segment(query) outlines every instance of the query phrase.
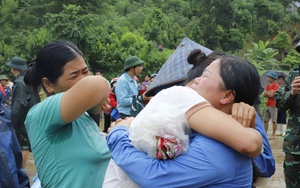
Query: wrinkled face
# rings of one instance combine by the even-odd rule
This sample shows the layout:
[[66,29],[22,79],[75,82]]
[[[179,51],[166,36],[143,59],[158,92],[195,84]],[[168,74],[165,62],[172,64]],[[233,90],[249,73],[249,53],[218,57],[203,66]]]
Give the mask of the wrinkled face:
[[218,109],[219,105],[219,101],[226,90],[222,88],[225,88],[224,83],[221,77],[220,76],[220,60],[218,59],[214,61],[204,70],[204,71],[201,77],[196,78],[194,82],[191,86],[192,90],[193,89],[203,97],[209,102],[216,108]]
[[58,93],[66,91],[70,88],[80,80],[85,77],[90,75],[89,69],[88,68],[83,58],[84,57],[78,56],[77,58],[65,64],[63,74],[60,76],[55,84],[52,83],[50,86],[54,92],[54,93]]

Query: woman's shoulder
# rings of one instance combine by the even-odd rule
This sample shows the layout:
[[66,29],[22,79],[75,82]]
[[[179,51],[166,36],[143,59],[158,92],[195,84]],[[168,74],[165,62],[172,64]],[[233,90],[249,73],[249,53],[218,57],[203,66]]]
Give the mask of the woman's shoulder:
[[161,94],[165,95],[169,95],[173,97],[171,98],[177,97],[185,99],[186,98],[202,98],[196,91],[189,87],[185,86],[172,86],[172,87],[165,89],[158,93],[157,95],[161,93]]
[[45,111],[50,112],[52,110],[56,110],[57,106],[60,106],[60,104],[62,97],[63,93],[59,93],[52,96],[50,96],[46,98],[42,101],[34,105],[30,110],[32,112],[39,111],[37,112],[41,113]]
[[64,124],[64,123],[61,117],[60,108],[60,104],[63,93],[59,93],[52,96],[48,97],[42,101],[34,105],[29,111],[26,118],[26,123],[24,124],[29,124],[25,127],[30,127],[30,124],[34,124],[37,122],[41,123],[44,125],[41,127],[47,128],[47,125],[50,125],[49,122],[53,122],[55,124]]

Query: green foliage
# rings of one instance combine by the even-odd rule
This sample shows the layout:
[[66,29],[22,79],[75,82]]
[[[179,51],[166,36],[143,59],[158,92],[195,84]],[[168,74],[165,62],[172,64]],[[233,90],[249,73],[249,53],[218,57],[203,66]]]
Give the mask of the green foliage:
[[285,49],[289,47],[291,43],[291,41],[290,36],[285,32],[279,32],[279,33],[272,42],[272,43],[274,46],[274,48],[281,49]]
[[286,57],[283,62],[284,62],[284,64],[289,66],[289,70],[293,69],[299,66],[300,62],[300,53],[296,52],[296,50],[292,49]]
[[[220,1],[212,0],[122,0],[87,0],[83,1],[71,0],[54,1],[50,0],[1,0],[0,5],[0,33],[1,37],[0,48],[0,72],[10,72],[5,64],[15,55],[21,56],[28,61],[34,59],[37,52],[44,44],[54,40],[65,39],[74,42],[81,50],[87,63],[92,71],[101,69],[109,79],[123,71],[124,60],[131,55],[137,55],[145,61],[144,72],[151,73],[156,72],[169,57],[181,40],[185,36],[196,42],[213,50],[223,51],[244,56],[256,64],[260,71],[277,67],[282,68],[276,58],[281,60],[286,67],[293,67],[299,62],[297,58],[298,54],[292,50],[294,41],[299,40],[300,20],[299,14],[286,14],[285,7],[292,1],[288,0],[224,0]],[[163,45],[164,49],[161,53],[157,48],[159,44]],[[272,46],[267,42],[261,41],[271,41]]]
[[274,57],[278,54],[277,50],[276,50],[272,48],[268,48],[269,42],[270,41],[266,41],[265,44],[263,41],[259,41],[259,43],[252,43],[253,47],[253,49],[250,49],[246,51],[249,53],[245,54],[245,56],[248,60],[254,64],[259,71],[268,70],[277,70],[278,68],[279,63]]

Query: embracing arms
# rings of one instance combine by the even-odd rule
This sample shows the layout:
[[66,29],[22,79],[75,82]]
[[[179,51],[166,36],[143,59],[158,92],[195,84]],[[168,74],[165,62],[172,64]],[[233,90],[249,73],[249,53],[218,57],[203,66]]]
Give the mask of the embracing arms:
[[[255,157],[259,155],[261,151],[262,147],[262,137],[260,133],[254,129],[255,125],[255,117],[256,113],[254,108],[247,105],[251,108],[249,112],[245,114],[245,118],[240,118],[241,116],[234,117],[238,120],[234,119],[228,115],[212,107],[206,107],[199,110],[190,116],[188,120],[191,128],[201,134],[219,141],[227,145],[240,153],[241,153],[250,157]],[[238,121],[239,121],[247,127],[242,126]],[[249,125],[254,128],[248,127]]]

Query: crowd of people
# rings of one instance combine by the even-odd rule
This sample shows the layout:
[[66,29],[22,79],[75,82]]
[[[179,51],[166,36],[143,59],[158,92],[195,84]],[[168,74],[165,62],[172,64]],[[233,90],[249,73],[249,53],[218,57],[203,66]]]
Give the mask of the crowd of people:
[[[285,153],[284,168],[286,187],[300,187],[299,127],[300,105],[298,94],[300,89],[300,78],[297,70],[291,70],[288,79],[272,70],[267,73],[268,83],[262,92],[259,74],[256,69],[250,62],[237,57],[215,52],[207,55],[199,49],[192,50],[187,58],[192,67],[186,76],[185,85],[170,85],[153,96],[148,96],[147,91],[158,73],[145,74],[144,80],[140,85],[138,77],[142,75],[144,60],[134,55],[127,58],[124,63],[123,73],[108,81],[100,70],[96,70],[93,76],[84,59],[84,55],[73,42],[62,40],[49,42],[39,50],[34,61],[28,64],[20,57],[13,57],[7,65],[15,78],[12,84],[6,75],[0,75],[0,95],[1,105],[10,110],[12,139],[19,142],[12,144],[15,158],[11,159],[2,157],[2,164],[13,163],[16,169],[6,173],[0,168],[1,187],[10,187],[15,184],[21,187],[29,187],[29,180],[24,170],[28,152],[32,152],[40,181],[42,187],[252,187],[258,185],[261,178],[269,178],[275,173],[275,162],[269,142],[279,136],[285,136],[282,149]],[[256,112],[255,104],[260,95],[266,98],[265,111],[261,114]],[[269,121],[273,124],[272,134],[267,137]],[[105,117],[102,131],[100,127],[101,117]],[[11,181],[6,181],[6,176],[10,176]],[[289,115],[285,114],[288,109]]]

